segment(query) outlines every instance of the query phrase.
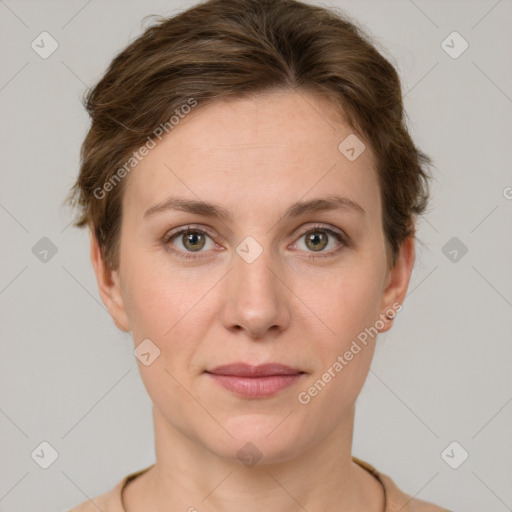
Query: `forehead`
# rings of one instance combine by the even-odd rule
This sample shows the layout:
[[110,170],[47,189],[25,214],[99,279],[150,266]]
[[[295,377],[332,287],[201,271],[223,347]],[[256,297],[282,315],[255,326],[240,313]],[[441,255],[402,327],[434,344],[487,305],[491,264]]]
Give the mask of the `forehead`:
[[233,203],[233,207],[250,209],[263,204],[269,207],[273,204],[284,206],[301,198],[317,197],[329,193],[340,193],[361,204],[368,211],[380,212],[379,193],[373,155],[368,145],[355,160],[350,160],[341,150],[347,145],[343,141],[353,141],[354,131],[343,120],[328,99],[302,92],[278,91],[244,98],[219,102],[197,107],[183,117],[155,148],[150,151],[130,174],[124,200],[126,205],[140,217],[145,210],[171,193],[189,198]]

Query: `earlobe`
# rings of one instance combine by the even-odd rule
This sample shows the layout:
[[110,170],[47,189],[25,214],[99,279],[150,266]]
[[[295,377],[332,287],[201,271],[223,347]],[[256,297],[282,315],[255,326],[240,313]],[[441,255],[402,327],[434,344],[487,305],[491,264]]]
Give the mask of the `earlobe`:
[[110,314],[116,326],[121,330],[126,332],[130,332],[130,324],[126,313],[120,285],[119,276],[117,270],[112,270],[106,262],[104,258],[98,241],[92,230],[89,230],[90,240],[90,255],[97,282],[99,293],[103,302]]
[[406,295],[415,260],[415,241],[413,235],[404,241],[401,246],[394,266],[388,270],[386,281],[381,303],[381,318],[385,326],[378,332],[385,332],[390,329],[397,314],[402,309],[402,305]]

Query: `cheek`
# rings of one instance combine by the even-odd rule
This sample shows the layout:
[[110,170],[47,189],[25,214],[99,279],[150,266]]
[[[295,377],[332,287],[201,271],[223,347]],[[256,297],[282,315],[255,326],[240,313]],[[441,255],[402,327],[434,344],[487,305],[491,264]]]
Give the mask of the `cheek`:
[[331,271],[322,277],[318,274],[309,279],[302,276],[297,282],[297,293],[318,317],[317,323],[322,332],[326,334],[329,341],[327,351],[331,351],[341,349],[367,327],[374,324],[379,316],[379,308],[382,296],[381,284],[382,280],[382,270],[377,266],[363,263],[359,265],[351,265]]
[[148,337],[156,344],[161,352],[161,360],[169,370],[184,373],[198,345],[205,336],[210,324],[211,306],[211,297],[205,294],[216,283],[202,273],[195,274],[194,269],[179,269],[175,266],[161,264],[155,265],[155,256],[150,254],[138,254],[134,251],[125,261],[125,281],[124,292],[126,312],[130,320],[135,346]]
[[[316,282],[315,288],[310,283],[301,287],[303,294],[307,290],[319,290],[314,294],[309,293],[309,303],[321,322],[316,320],[316,329],[319,336],[314,336],[315,329],[310,325],[312,346],[318,363],[306,386],[302,388],[304,392],[302,404],[309,403],[312,409],[318,408],[318,414],[339,416],[354,402],[364,383],[373,357],[377,335],[374,326],[379,317],[379,307],[381,296],[382,266],[373,264],[369,260],[358,265],[349,266],[331,274],[326,278]],[[331,409],[325,404],[330,402],[338,404],[336,408]]]
[[312,417],[321,417],[326,427],[339,422],[354,403],[362,388],[367,377],[375,349],[376,336],[371,329],[378,317],[379,289],[370,281],[365,281],[353,275],[332,281],[322,289],[328,292],[317,299],[321,319],[330,329],[322,329],[324,336],[312,337],[315,341],[314,351],[317,362],[315,371],[301,389],[297,401],[304,409],[304,413]]
[[173,316],[176,309],[176,302],[179,295],[170,293],[170,278],[164,278],[161,272],[157,272],[155,267],[152,267],[148,257],[127,248],[124,261],[123,288],[123,297],[126,313],[130,321],[134,343],[138,345],[143,339],[149,338],[160,347],[163,333],[167,332],[173,325]]

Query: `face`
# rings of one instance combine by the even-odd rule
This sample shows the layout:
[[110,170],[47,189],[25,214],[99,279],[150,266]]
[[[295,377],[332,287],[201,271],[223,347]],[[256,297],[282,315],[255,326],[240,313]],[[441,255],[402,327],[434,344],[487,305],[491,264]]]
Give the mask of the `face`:
[[[94,238],[92,242],[92,257],[102,297],[119,328],[132,332],[136,348],[145,340],[146,363],[159,354],[149,366],[138,360],[139,371],[152,402],[169,426],[206,449],[223,457],[234,459],[247,442],[253,443],[268,463],[295,457],[325,439],[329,433],[346,427],[346,422],[367,375],[376,343],[375,329],[385,331],[392,325],[383,314],[396,312],[405,295],[414,257],[411,239],[404,244],[393,269],[388,268],[382,222],[380,193],[373,157],[368,146],[354,161],[337,148],[354,131],[333,114],[333,108],[325,99],[289,90],[209,105],[191,112],[128,175],[124,197],[119,269],[110,273],[104,269]],[[275,363],[291,367],[293,375],[257,377],[212,376],[218,366],[242,362],[252,366]],[[214,208],[177,207],[177,200],[209,203]]]

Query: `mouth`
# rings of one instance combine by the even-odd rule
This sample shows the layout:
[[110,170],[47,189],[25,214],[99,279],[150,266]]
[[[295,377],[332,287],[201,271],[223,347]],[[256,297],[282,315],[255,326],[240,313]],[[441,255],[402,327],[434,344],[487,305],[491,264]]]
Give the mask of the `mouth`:
[[244,363],[234,363],[232,364],[219,366],[211,370],[204,371],[208,375],[220,385],[226,389],[244,398],[263,398],[272,396],[276,394],[280,391],[298,382],[305,372],[288,366],[277,363],[271,363],[262,365],[254,366]]

